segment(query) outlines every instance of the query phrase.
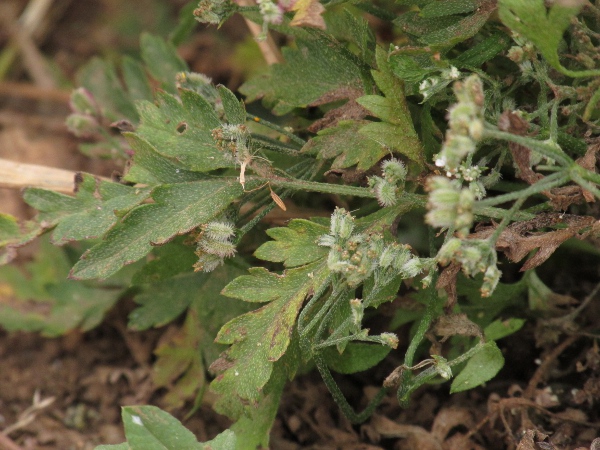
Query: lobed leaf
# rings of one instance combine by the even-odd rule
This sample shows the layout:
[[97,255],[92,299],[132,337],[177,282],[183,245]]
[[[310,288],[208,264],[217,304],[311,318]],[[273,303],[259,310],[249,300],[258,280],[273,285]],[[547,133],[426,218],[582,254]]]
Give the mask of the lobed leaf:
[[142,102],[137,105],[141,120],[140,126],[136,129],[135,134],[146,141],[160,154],[178,164],[181,168],[194,171],[205,172],[224,167],[231,167],[233,163],[218,147],[212,136],[212,130],[221,126],[219,118],[213,106],[199,94],[193,91],[182,89],[180,93],[180,99],[166,93],[158,93],[156,103]]
[[122,267],[138,260],[148,254],[154,245],[162,245],[177,235],[183,234],[212,219],[224,210],[233,200],[242,195],[243,191],[241,185],[234,181],[219,179],[162,185],[153,190],[152,197],[155,203],[142,205],[133,209],[118,226],[110,230],[103,241],[85,253],[71,271],[70,276],[75,279],[105,278],[116,272]]
[[318,246],[316,242],[319,237],[328,232],[328,227],[303,219],[295,219],[289,222],[288,227],[272,228],[267,230],[267,234],[275,241],[269,241],[261,245],[255,252],[256,257],[263,260],[277,262],[283,262],[285,267],[291,268],[311,263],[327,255],[328,252],[326,248]]
[[[306,297],[327,278],[328,271],[324,262],[320,261],[297,268],[288,270],[281,275],[274,274],[262,268],[251,268],[248,275],[239,277],[227,285],[223,291],[223,295],[251,302],[268,302],[265,306],[231,320],[220,330],[215,342],[230,345],[229,349],[216,361],[212,365],[210,369],[221,372],[211,384],[212,390],[222,395],[223,403],[240,401],[254,403],[259,400],[261,392],[271,377],[274,363],[282,358],[289,346],[297,315]],[[290,372],[296,371],[292,366]]]

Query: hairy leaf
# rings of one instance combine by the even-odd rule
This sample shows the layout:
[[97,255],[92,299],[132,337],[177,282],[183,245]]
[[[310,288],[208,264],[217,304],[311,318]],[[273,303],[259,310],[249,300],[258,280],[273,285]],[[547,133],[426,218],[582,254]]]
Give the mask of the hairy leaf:
[[266,96],[277,101],[274,112],[278,114],[284,114],[296,107],[303,107],[319,99],[325,94],[333,91],[341,87],[361,88],[360,75],[360,70],[355,60],[350,57],[347,51],[341,51],[341,44],[321,39],[308,39],[304,38],[296,40],[296,49],[287,47],[282,50],[286,63],[272,66],[270,76],[248,81],[240,88],[241,92],[249,97],[249,101]]
[[260,393],[271,377],[274,363],[282,357],[289,345],[297,314],[304,300],[326,277],[328,272],[324,262],[316,262],[299,268],[286,270],[282,275],[271,273],[262,268],[252,268],[249,275],[239,277],[225,287],[222,294],[249,302],[268,302],[265,306],[230,321],[223,327],[216,338],[217,342],[231,345],[229,349],[211,366],[211,370],[221,372],[211,385],[212,389],[224,397],[223,403],[237,399],[255,404],[260,399]]
[[402,81],[393,75],[386,54],[382,49],[377,48],[377,56],[378,70],[371,72],[379,88],[385,96],[366,95],[356,101],[381,119],[381,122],[372,122],[362,127],[359,132],[363,135],[395,152],[402,154],[422,165],[423,161],[423,149],[413,125],[404,94],[404,86]]
[[331,166],[332,169],[342,169],[357,165],[358,170],[367,170],[377,163],[382,157],[389,153],[388,149],[382,144],[362,133],[366,123],[373,124],[372,122],[362,121],[339,121],[335,127],[327,128],[321,131],[303,147],[302,152],[310,154],[317,153],[319,159],[330,159],[335,158]]
[[48,190],[36,188],[30,188],[25,191],[24,198],[27,203],[39,211],[36,219],[47,227],[57,226],[52,234],[52,242],[60,246],[68,242],[100,237],[116,224],[118,219],[117,214],[126,212],[146,199],[150,194],[150,190],[146,188],[135,188],[116,183],[102,181],[88,174],[82,174],[83,180],[78,186],[76,196],[72,197]]
[[255,256],[263,260],[277,262],[283,262],[285,267],[292,268],[313,262],[327,255],[327,248],[318,246],[316,242],[320,235],[328,233],[328,228],[317,223],[302,219],[295,219],[290,222],[287,227],[275,228],[268,229],[267,234],[275,241],[268,241],[256,250]]
[[374,366],[383,360],[392,349],[386,346],[374,344],[370,344],[358,342],[351,342],[346,345],[344,352],[340,354],[336,348],[332,347],[328,348],[324,353],[324,358],[331,369],[336,372],[346,374],[350,374],[366,370]]
[[548,11],[543,0],[499,0],[498,5],[500,19],[510,28],[534,43],[551,66],[559,70],[563,69],[558,56],[557,50],[563,34],[570,23],[572,17],[577,14],[585,2],[580,1],[562,2],[554,2]]
[[147,141],[158,153],[180,164],[183,169],[203,172],[234,165],[219,149],[212,135],[212,130],[219,127],[221,123],[213,106],[199,94],[190,90],[180,90],[180,99],[166,93],[158,93],[157,98],[157,104],[142,102],[137,106],[141,119],[141,123],[135,134]]
[[478,386],[493,378],[500,370],[504,364],[504,358],[501,351],[493,340],[485,344],[467,363],[465,367],[456,377],[452,383],[450,392],[453,393],[461,392]]
[[142,57],[149,71],[153,78],[161,83],[161,88],[168,92],[175,94],[176,92],[175,81],[177,72],[187,71],[187,65],[177,54],[175,47],[170,43],[159,37],[147,33],[143,33],[140,38],[141,52]]
[[242,188],[238,182],[220,179],[204,181],[159,186],[153,190],[152,197],[155,203],[138,206],[130,212],[118,226],[110,230],[105,239],[83,255],[81,259],[73,268],[70,277],[77,279],[106,278],[124,266],[138,260],[150,252],[153,246],[164,244],[177,235],[183,234],[212,219],[222,211],[236,198],[242,194]]

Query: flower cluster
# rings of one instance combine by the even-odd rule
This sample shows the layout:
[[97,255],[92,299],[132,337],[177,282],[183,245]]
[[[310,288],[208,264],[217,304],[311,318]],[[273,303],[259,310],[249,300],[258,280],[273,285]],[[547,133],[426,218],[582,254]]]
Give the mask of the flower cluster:
[[408,245],[403,245],[396,242],[386,243],[380,233],[369,234],[361,233],[354,233],[354,218],[343,209],[337,208],[334,212],[331,219],[330,233],[319,238],[318,244],[330,248],[327,263],[330,271],[342,274],[349,286],[356,287],[374,273],[377,280],[386,280],[398,275],[404,278],[412,278],[420,274],[424,268],[420,259],[412,254]]
[[262,17],[264,22],[268,24],[280,24],[283,18],[283,14],[291,10],[296,2],[296,0],[280,0],[275,3],[271,0],[256,0],[259,7],[259,11]]
[[230,0],[200,0],[197,8],[193,12],[194,17],[195,15],[196,20],[203,23],[219,25],[229,17],[236,9],[236,5]]
[[483,87],[481,81],[477,75],[472,75],[463,81],[454,83],[454,91],[458,102],[451,107],[448,114],[449,126],[444,144],[439,154],[434,157],[436,166],[445,169],[448,176],[455,175],[460,164],[466,156],[474,153],[477,142],[481,140],[483,133],[483,112],[484,100]]
[[443,228],[455,228],[459,237],[464,237],[468,234],[473,222],[473,214],[472,210],[475,199],[474,193],[469,188],[462,188],[459,180],[451,180],[445,177],[439,176],[435,176],[428,179],[427,188],[429,192],[427,207],[428,211],[425,217],[426,222],[432,226]]
[[407,170],[403,163],[394,158],[382,162],[382,171],[383,177],[375,176],[369,178],[369,186],[373,190],[380,205],[384,207],[392,206],[396,204],[398,195],[404,188]]
[[473,239],[463,240],[456,238],[450,238],[442,247],[438,252],[437,259],[441,265],[446,265],[453,261],[460,263],[463,272],[468,276],[474,276],[480,273],[484,273],[483,283],[480,290],[483,297],[489,297],[496,287],[499,281],[502,272],[497,268],[497,253],[488,240]]
[[70,99],[70,106],[73,113],[68,116],[66,120],[67,128],[76,136],[86,138],[92,136],[100,131],[100,123],[102,115],[99,106],[91,93],[86,88],[78,88],[72,92]]
[[442,69],[440,76],[433,77],[428,77],[419,84],[419,91],[422,96],[423,94],[423,102],[430,98],[436,93],[444,89],[450,83],[460,78],[461,72],[455,67],[450,65],[450,69]]
[[240,164],[247,159],[250,153],[248,148],[249,134],[248,128],[244,125],[228,124],[224,124],[219,127],[212,130],[211,134],[216,143],[218,149],[225,152],[225,155],[231,158],[235,162]]
[[194,265],[196,271],[210,272],[223,263],[225,258],[232,257],[236,251],[235,245],[231,241],[235,234],[234,226],[231,222],[217,221],[213,221],[201,226],[201,231],[196,239],[197,245],[195,254],[200,258]]

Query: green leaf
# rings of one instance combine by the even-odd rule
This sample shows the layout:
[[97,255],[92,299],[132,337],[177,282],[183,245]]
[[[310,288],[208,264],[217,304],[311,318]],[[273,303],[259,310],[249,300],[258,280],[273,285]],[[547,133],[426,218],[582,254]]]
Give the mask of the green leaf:
[[258,448],[269,448],[270,431],[278,411],[284,386],[285,386],[286,376],[280,364],[277,364],[270,380],[264,388],[264,394],[256,406],[245,409],[245,413],[230,427],[238,439],[236,450],[254,450]]
[[281,359],[289,345],[297,315],[306,297],[323,282],[328,273],[324,262],[316,262],[299,268],[286,270],[281,276],[258,267],[249,269],[250,274],[237,278],[225,287],[223,294],[230,297],[241,299],[247,302],[268,302],[265,306],[236,318],[226,324],[221,330],[216,338],[217,342],[231,345],[227,351],[210,367],[214,370],[222,371],[211,384],[211,389],[222,396],[219,401],[223,409],[228,409],[227,404],[242,402],[256,403],[260,397],[260,393],[271,377],[274,363]]
[[0,253],[0,266],[9,262],[14,258],[15,254],[14,249],[22,246],[31,241],[36,237],[43,232],[43,228],[35,221],[27,221],[19,223],[16,218],[10,215],[0,213],[0,249],[3,249]]
[[126,443],[121,443],[123,444],[108,445],[104,445],[96,446],[94,450],[131,450],[131,447]]
[[169,42],[165,41],[163,38],[146,33],[143,33],[140,38],[141,54],[144,61],[151,75],[155,79],[161,83],[161,88],[168,92],[175,94],[177,92],[176,87],[176,73],[187,70],[187,65],[177,54],[175,47]]
[[153,190],[152,197],[155,203],[142,205],[133,209],[118,226],[110,230],[103,241],[85,253],[72,270],[70,276],[75,279],[105,278],[116,272],[122,267],[138,260],[148,254],[154,245],[162,245],[177,235],[185,234],[200,225],[209,221],[223,211],[233,200],[242,195],[242,188],[238,182],[220,179],[167,185],[161,185]]
[[[476,35],[496,9],[496,2],[493,0],[479,0],[477,8],[472,15],[462,18],[458,21],[438,30],[430,32],[424,35],[419,39],[423,44],[434,47],[446,48],[451,47]],[[441,20],[437,17],[432,17],[431,20]]]
[[123,58],[122,67],[123,77],[128,93],[132,100],[137,101],[144,100],[151,101],[153,98],[153,93],[143,65],[139,62],[130,57],[126,56]]
[[355,45],[359,50],[359,55],[364,62],[371,65],[375,63],[375,52],[376,40],[374,34],[365,18],[358,14],[352,11],[344,5],[343,11],[335,10],[329,10],[323,16],[327,25],[327,31],[339,41],[344,41]]
[[389,153],[388,149],[382,145],[366,136],[358,133],[361,128],[368,121],[339,121],[336,126],[327,128],[318,132],[318,135],[310,140],[302,149],[302,153],[312,154],[316,153],[319,159],[331,159],[335,158],[331,166],[334,169],[347,168],[357,164],[357,170],[367,170],[377,163],[382,157]]
[[246,123],[246,113],[244,105],[232,92],[223,85],[219,85],[217,88],[221,98],[226,118],[229,124],[240,125]]
[[487,340],[491,340],[496,341],[502,338],[514,333],[520,329],[527,322],[523,319],[514,318],[510,318],[507,320],[496,320],[487,326],[484,330],[485,337]]
[[283,262],[285,267],[292,268],[313,262],[327,255],[327,249],[317,245],[316,240],[322,235],[328,233],[328,228],[317,223],[302,219],[294,219],[289,223],[287,227],[273,228],[267,230],[267,234],[275,240],[264,243],[255,252],[256,257],[263,260],[275,262]]
[[459,16],[435,17],[431,18],[422,17],[419,12],[413,11],[402,14],[394,20],[394,24],[400,28],[405,33],[418,37],[446,28],[457,23],[462,18]]
[[62,249],[50,245],[47,241],[43,239],[41,249],[34,261],[26,265],[24,273],[13,266],[0,267],[0,288],[3,293],[3,299],[0,305],[0,325],[10,331],[20,330],[41,333],[46,336],[58,336],[76,328],[86,331],[93,328],[101,322],[107,310],[113,306],[123,290],[114,284],[110,290],[71,281],[66,279],[71,264]]
[[328,347],[324,352],[324,358],[330,368],[334,371],[344,374],[350,374],[366,370],[374,366],[383,360],[391,350],[391,348],[383,345],[371,344],[356,342],[351,342],[346,345],[344,352],[340,354],[335,347]]
[[157,93],[157,104],[146,102],[138,103],[138,109],[141,119],[141,123],[134,133],[148,142],[158,153],[179,163],[182,168],[196,171],[205,172],[220,168],[232,166],[232,162],[219,150],[215,141],[212,136],[212,129],[219,128],[221,124],[213,106],[198,93],[188,90],[180,90],[180,99],[166,93]]
[[490,341],[485,344],[467,363],[465,367],[454,379],[451,386],[450,393],[458,393],[478,386],[492,379],[500,370],[504,365],[504,357],[494,341]]
[[382,120],[382,122],[370,122],[358,131],[363,135],[393,151],[404,155],[423,166],[423,148],[414,128],[405,98],[403,82],[392,74],[386,53],[378,47],[377,52],[377,61],[379,70],[371,72],[379,88],[385,96],[366,95],[355,100]]
[[119,120],[125,118],[134,122],[138,122],[138,114],[133,102],[126,93],[118,77],[115,65],[99,58],[93,58],[90,62],[80,69],[77,75],[77,84],[84,87],[91,92],[101,108],[102,114],[110,120]]
[[463,52],[456,58],[451,61],[452,65],[458,68],[469,67],[473,67],[477,68],[497,55],[501,52],[507,50],[510,44],[510,39],[504,34],[494,33],[467,50]]
[[193,269],[193,264],[198,260],[193,247],[189,245],[185,245],[185,237],[175,239],[171,242],[163,246],[156,247],[153,252],[155,258],[148,262],[136,273],[132,276],[132,283],[137,285],[155,283],[165,280],[185,272],[191,272]]
[[166,412],[155,406],[128,406],[122,408],[122,419],[124,424],[127,441],[132,450],[160,450],[201,449],[204,447],[197,440],[193,433],[187,429],[176,419]]
[[429,3],[421,9],[420,16],[428,18],[435,18],[447,16],[455,14],[467,13],[473,11],[480,5],[481,1],[479,0],[438,0]]
[[543,0],[499,0],[498,5],[499,16],[503,23],[516,32],[533,42],[550,65],[555,68],[564,72],[564,68],[560,62],[557,50],[563,34],[569,25],[572,17],[577,14],[583,5],[583,2],[554,2],[548,11]]
[[52,191],[36,188],[30,188],[25,191],[24,200],[31,206],[39,211],[36,220],[48,227],[57,226],[52,234],[52,243],[62,245],[70,241],[76,241],[100,237],[116,224],[118,218],[116,212],[125,212],[144,201],[150,194],[150,190],[146,188],[135,188],[116,183],[102,181],[88,174],[82,174],[83,180],[79,185],[75,198]]
[[299,38],[295,41],[296,48],[287,47],[282,50],[286,63],[272,65],[269,79],[262,77],[258,79],[258,86],[253,78],[239,89],[245,95],[251,95],[252,99],[262,97],[266,95],[276,100],[278,104],[273,111],[277,114],[284,114],[296,107],[304,107],[317,100],[326,94],[342,87],[362,88],[360,67],[347,51],[338,43],[320,38],[316,39]]

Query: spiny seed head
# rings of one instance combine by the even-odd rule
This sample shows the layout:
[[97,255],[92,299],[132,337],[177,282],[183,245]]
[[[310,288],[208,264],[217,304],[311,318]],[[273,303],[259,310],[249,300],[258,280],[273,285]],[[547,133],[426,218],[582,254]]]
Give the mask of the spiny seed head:
[[199,249],[206,253],[216,255],[222,258],[231,257],[235,254],[236,250],[235,245],[232,243],[227,241],[225,242],[209,240],[210,239],[202,239],[198,244]]
[[229,222],[221,221],[212,221],[202,226],[204,234],[204,236],[208,239],[221,242],[225,242],[235,235],[235,229],[233,223]]
[[395,205],[397,201],[397,187],[387,181],[382,179],[375,187],[375,195],[377,199],[379,204],[383,207],[387,207]]
[[382,171],[386,180],[392,184],[399,184],[397,183],[402,182],[406,179],[407,171],[405,166],[402,162],[395,158],[390,158],[392,159],[387,160],[382,163]]

